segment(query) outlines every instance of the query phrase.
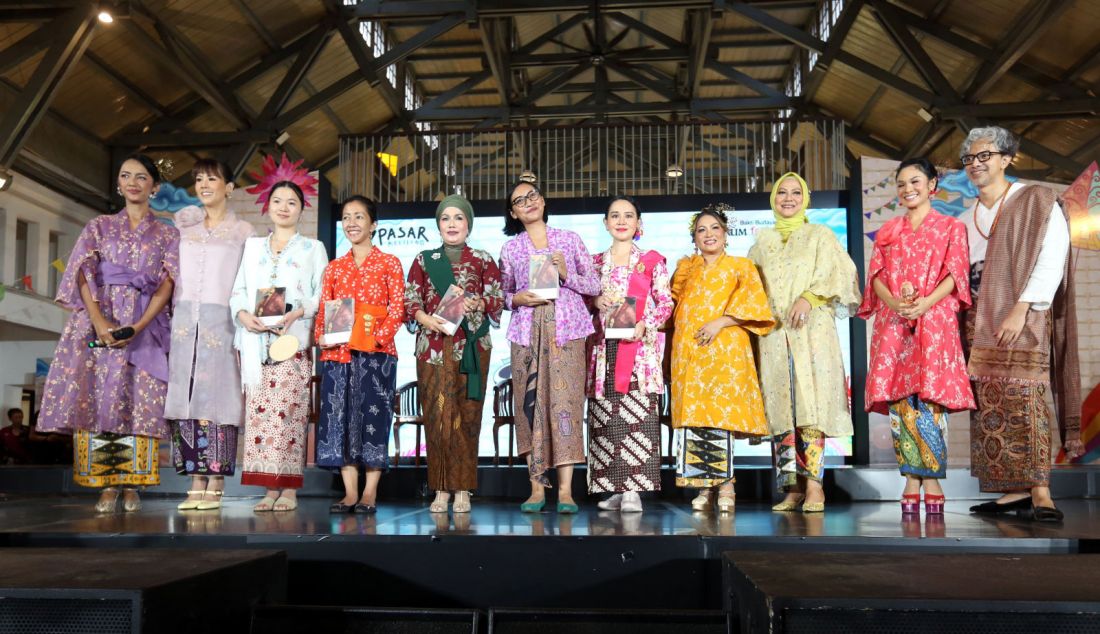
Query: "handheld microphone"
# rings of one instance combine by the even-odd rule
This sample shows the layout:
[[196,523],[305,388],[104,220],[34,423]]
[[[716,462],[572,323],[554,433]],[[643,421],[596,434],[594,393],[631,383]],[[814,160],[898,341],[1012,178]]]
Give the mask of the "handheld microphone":
[[[126,326],[111,332],[112,337],[117,341],[128,339],[134,336],[135,332],[132,327]],[[108,347],[108,344],[100,340],[93,340],[88,343],[88,348],[92,349],[99,348]]]

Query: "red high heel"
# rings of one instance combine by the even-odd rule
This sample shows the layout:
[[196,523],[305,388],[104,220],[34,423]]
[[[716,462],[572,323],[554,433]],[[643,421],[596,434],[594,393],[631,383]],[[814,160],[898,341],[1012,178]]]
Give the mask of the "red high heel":
[[934,495],[926,493],[924,497],[925,511],[927,515],[944,515],[944,510],[945,496],[941,495]]
[[903,515],[908,515],[919,514],[920,500],[920,496],[919,492],[914,494],[902,494],[901,506]]

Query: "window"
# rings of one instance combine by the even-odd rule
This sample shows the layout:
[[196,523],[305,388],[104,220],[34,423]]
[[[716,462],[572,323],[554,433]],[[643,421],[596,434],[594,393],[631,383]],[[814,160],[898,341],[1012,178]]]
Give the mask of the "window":
[[[835,24],[843,10],[845,4],[844,0],[826,0],[820,4],[817,16],[810,26],[810,30],[811,34],[820,39],[827,42],[832,28]],[[808,69],[813,69],[819,56],[818,52],[810,52],[808,60]]]
[[17,283],[24,277],[29,274],[29,264],[28,260],[29,252],[29,224],[25,221],[17,219],[16,224],[15,263],[15,282]]

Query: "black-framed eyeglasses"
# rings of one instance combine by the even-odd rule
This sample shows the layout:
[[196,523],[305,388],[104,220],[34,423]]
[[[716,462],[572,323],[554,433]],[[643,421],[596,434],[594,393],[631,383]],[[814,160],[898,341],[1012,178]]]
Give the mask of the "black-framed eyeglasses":
[[983,151],[976,154],[967,154],[960,157],[961,162],[964,166],[972,164],[976,160],[980,163],[985,163],[990,159],[992,155],[1006,155],[1006,152],[996,151]]
[[519,196],[512,200],[511,203],[512,207],[516,207],[526,203],[533,203],[537,201],[542,197],[539,191],[534,189],[524,196]]

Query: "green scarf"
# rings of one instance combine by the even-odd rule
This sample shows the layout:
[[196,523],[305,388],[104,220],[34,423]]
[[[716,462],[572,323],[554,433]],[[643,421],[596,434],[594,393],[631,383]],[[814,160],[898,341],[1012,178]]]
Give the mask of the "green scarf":
[[[466,342],[460,364],[460,372],[467,375],[467,398],[480,401],[484,398],[484,387],[482,383],[480,358],[477,352],[477,341],[488,332],[489,321],[486,317],[476,332],[471,331],[467,319],[463,319],[460,326],[465,334]],[[422,252],[422,259],[425,264],[425,270],[439,296],[444,296],[448,288],[457,282],[443,246]]]

